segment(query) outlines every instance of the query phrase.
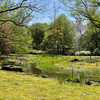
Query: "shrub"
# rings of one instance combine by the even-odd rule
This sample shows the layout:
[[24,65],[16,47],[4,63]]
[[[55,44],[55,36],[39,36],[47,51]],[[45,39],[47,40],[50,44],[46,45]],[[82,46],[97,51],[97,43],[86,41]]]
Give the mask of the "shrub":
[[77,51],[76,50],[75,55],[88,56],[90,55],[90,51]]
[[68,50],[67,54],[70,55],[75,55],[75,51],[73,50]]
[[98,48],[94,49],[93,54],[93,55],[98,56],[100,55],[100,51]]

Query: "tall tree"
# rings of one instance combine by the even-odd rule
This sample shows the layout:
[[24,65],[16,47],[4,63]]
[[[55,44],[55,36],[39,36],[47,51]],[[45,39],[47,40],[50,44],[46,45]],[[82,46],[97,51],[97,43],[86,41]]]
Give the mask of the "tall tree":
[[65,15],[66,14],[62,14],[60,15],[59,15],[57,19],[52,23],[51,24],[50,31],[48,32],[47,33],[44,39],[46,39],[44,41],[46,42],[51,41],[51,43],[50,43],[52,47],[53,48],[56,43],[57,47],[57,51],[59,52],[59,51],[62,47],[63,51],[62,51],[64,54],[65,50],[64,51],[65,47],[65,46],[69,48],[72,48],[73,44],[75,41],[74,42],[76,34],[74,33],[76,33],[74,29],[74,28],[71,23],[67,18]]
[[83,21],[82,23],[80,16],[79,19],[77,19],[75,23],[73,23],[74,28],[77,30],[78,34],[78,38],[77,47],[79,48],[77,48],[79,51],[82,50],[81,45],[82,45],[82,41],[83,37],[82,39],[83,35],[83,34],[85,30],[83,29],[85,29],[85,25],[83,25]]
[[45,22],[44,24],[40,23],[36,23],[32,25],[30,29],[31,29],[31,32],[33,40],[33,48],[38,49],[42,49],[40,48],[39,47],[42,42],[43,42],[44,34],[47,29],[48,26]]
[[[46,34],[43,41],[45,48],[45,49],[51,53],[59,53],[60,49],[62,48],[59,46],[63,44],[61,44],[62,42],[63,35],[59,30],[53,29],[48,32]],[[56,49],[57,49],[57,50],[56,51]]]

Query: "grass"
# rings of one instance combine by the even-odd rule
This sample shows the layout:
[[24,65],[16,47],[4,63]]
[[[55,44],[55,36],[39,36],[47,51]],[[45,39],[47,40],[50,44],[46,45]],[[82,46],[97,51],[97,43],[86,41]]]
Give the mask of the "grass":
[[[35,66],[42,70],[46,72],[43,73],[44,75],[45,73],[50,75],[50,73],[55,75],[56,73],[57,75],[63,73],[62,75],[67,74],[67,78],[71,78],[69,79],[74,80],[74,78],[79,78],[81,83],[83,83],[81,78],[83,78],[83,75],[85,79],[86,78],[91,78],[91,79],[96,81],[99,80],[100,72],[100,64],[99,60],[100,62],[100,57],[93,56],[91,60],[89,56],[60,56],[62,55],[58,56],[57,55],[53,57],[49,56],[51,55],[43,54],[38,54],[40,55],[35,55],[31,56],[29,55],[31,59],[30,59],[26,61],[25,62],[27,66],[29,64],[27,63],[33,63],[33,62],[37,63],[37,66]],[[78,62],[72,63],[71,60],[77,58],[81,61],[84,61],[82,62]],[[62,78],[61,74],[58,79],[60,82],[61,80],[61,76]],[[28,67],[26,67],[27,72],[29,72],[29,71]],[[99,62],[94,62],[94,61],[98,61]],[[71,70],[71,72],[69,71],[67,70]],[[89,62],[93,61],[92,62],[92,63]],[[73,71],[72,69],[73,67]],[[62,79],[64,79],[63,77]],[[84,72],[84,75],[83,74]]]
[[[100,72],[99,64],[100,58],[100,57],[92,57],[92,60],[87,56],[80,56],[82,57],[76,56],[56,56],[52,57],[49,55],[43,54],[41,54],[37,55],[24,55],[24,57],[28,57],[31,58],[26,60],[28,61],[22,61],[27,65],[30,63],[36,62],[39,69],[43,69],[44,70],[48,73],[54,74],[59,76],[56,76],[56,79],[52,79],[39,77],[35,77],[35,75],[25,75],[25,73],[12,72],[4,71],[0,70],[0,100],[95,100],[100,100],[100,86],[94,86],[82,85],[84,78],[91,78],[96,81],[99,80]],[[72,79],[74,82],[74,78],[76,78],[79,77],[80,81],[80,83],[78,83],[66,82],[65,79],[68,78]],[[73,59],[74,59],[77,58],[80,60],[86,60],[83,62],[74,62],[76,63],[69,62]],[[87,61],[93,61],[95,60],[99,62],[89,63]],[[2,63],[4,61],[0,59],[0,63]],[[29,71],[28,67],[25,68]],[[96,63],[98,63],[97,67],[96,64]],[[14,59],[10,59],[10,61],[12,60]],[[11,55],[14,56],[16,55]],[[6,58],[5,60],[7,60]],[[67,78],[66,76],[67,74]],[[69,71],[70,70],[72,71]]]
[[4,71],[0,71],[0,100],[68,100],[66,99],[71,100],[99,100],[100,98],[100,87],[92,86],[86,86],[88,85],[81,86],[78,84],[73,84],[72,86],[72,83],[60,84],[59,83],[57,80],[53,79],[45,79],[40,77],[36,77],[27,75],[24,75],[24,73],[17,73]]

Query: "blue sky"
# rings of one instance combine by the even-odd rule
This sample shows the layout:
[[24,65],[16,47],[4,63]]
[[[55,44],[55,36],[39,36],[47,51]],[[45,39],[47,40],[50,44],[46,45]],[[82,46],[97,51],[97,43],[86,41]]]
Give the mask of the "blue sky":
[[[75,19],[71,17],[70,17],[70,14],[67,11],[62,10],[60,7],[63,7],[63,5],[58,0],[50,0],[50,3],[49,3],[48,7],[51,11],[46,13],[44,16],[41,17],[41,18],[33,18],[33,20],[29,23],[30,26],[32,24],[37,22],[41,22],[41,23],[51,23],[54,20],[54,18],[57,18],[60,14],[64,13],[70,21],[75,21]],[[55,7],[54,7],[54,4],[55,4]],[[54,11],[56,9],[56,11]],[[54,9],[54,8],[56,8]],[[56,13],[55,13],[56,12]]]

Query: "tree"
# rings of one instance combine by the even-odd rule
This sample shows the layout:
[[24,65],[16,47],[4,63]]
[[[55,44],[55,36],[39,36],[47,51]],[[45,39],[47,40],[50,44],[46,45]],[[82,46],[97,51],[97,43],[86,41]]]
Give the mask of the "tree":
[[78,34],[78,42],[77,43],[79,52],[82,48],[81,49],[82,45],[81,47],[82,44],[82,41],[83,37],[82,39],[85,27],[85,24],[84,26],[81,20],[81,18],[80,18],[78,19],[77,19],[75,23],[73,23],[74,28],[77,30]]
[[[43,41],[45,48],[45,49],[51,53],[59,53],[61,47],[60,47],[63,36],[63,34],[59,31],[55,29],[50,30],[47,34],[46,32],[46,34]],[[59,47],[58,48],[58,46],[59,46]],[[59,49],[59,50],[58,51],[58,49]]]
[[[17,26],[13,31],[11,35],[12,38],[12,42],[10,42],[10,45],[12,53],[15,53],[21,55],[29,52],[29,48],[31,47],[32,41],[31,34],[29,30],[23,27],[19,27]],[[10,28],[16,27],[14,26],[10,25],[13,26]]]
[[99,0],[73,0],[75,1],[71,0],[58,0],[61,2],[65,5],[65,9],[70,10],[71,16],[75,17],[76,18],[80,17],[84,20],[90,20],[92,24],[93,23],[97,28],[100,28],[100,18],[96,17],[100,14],[100,10],[99,7],[100,9],[100,4]]
[[9,22],[15,24],[17,26],[23,27],[27,27],[28,29],[27,24],[28,23],[29,23],[36,14],[37,16],[37,14],[42,12],[42,14],[45,10],[47,6],[47,3],[49,3],[44,0],[40,1],[42,0],[21,0],[17,1],[7,0],[0,0],[0,5],[1,3],[0,10],[0,22]]
[[91,51],[92,54],[96,48],[100,49],[100,42],[99,44],[100,36],[100,29],[97,28],[89,21],[86,26],[87,28],[87,29],[84,34],[83,39],[84,41],[82,43],[82,48],[86,49],[87,50]]
[[42,48],[39,48],[40,45],[43,41],[44,35],[47,25],[46,23],[42,24],[43,23],[36,23],[32,25],[30,29],[31,29],[31,32],[33,40],[33,48],[37,49],[37,50]]
[[[58,54],[60,50],[61,52],[62,50],[63,55],[65,52],[65,47],[68,48],[72,48],[75,41],[74,41],[76,36],[74,28],[71,23],[67,18],[65,15],[66,14],[63,14],[59,15],[57,19],[53,21],[55,22],[51,23],[50,27],[50,31],[46,33],[44,40],[44,42],[47,47],[48,48],[49,48],[53,49],[56,44]],[[48,42],[49,40],[49,44]]]
[[10,28],[8,23],[0,23],[0,50],[1,54],[5,54],[8,55],[9,54],[11,49],[10,50],[9,42],[11,41],[11,37],[10,32],[11,34]]
[[7,55],[11,53],[16,53],[20,55],[27,53],[29,50],[28,50],[30,45],[32,44],[32,40],[31,35],[29,32],[29,30],[23,27],[16,27],[12,32],[11,30],[16,26],[11,24],[5,23],[1,24],[0,25],[0,53],[2,54],[6,54]]
[[28,51],[28,48],[30,44],[31,46],[32,38],[31,40],[31,35],[27,33],[28,31],[28,29],[21,27],[16,27],[12,32],[11,30],[16,26],[11,24],[4,22],[6,23],[1,23],[0,26],[0,53],[2,54],[6,54],[7,55],[11,53],[13,50],[13,53],[16,53],[21,55],[21,54],[29,52]]
[[[29,39],[31,40],[29,35],[27,34],[28,28],[29,30],[31,29],[28,27],[28,23],[33,19],[33,17],[37,16],[37,14],[42,13],[40,14],[44,13],[45,10],[48,2],[47,2],[44,0],[40,1],[42,0],[18,0],[14,1],[10,0],[0,0],[0,22],[1,26],[0,27],[3,25],[5,25],[4,23],[9,23],[10,31],[10,35],[9,34],[8,36],[6,31],[6,33],[2,32],[1,32],[0,36],[1,36],[0,38],[2,38],[0,41],[0,48],[1,46],[3,51],[6,49],[9,49],[9,51],[11,46],[11,50],[12,48],[13,50],[13,51],[18,53],[18,52],[22,51],[20,52],[24,52],[28,51],[24,48],[26,47],[27,49],[28,45],[29,43],[30,45]],[[8,45],[6,47],[2,47],[5,42],[6,41],[10,40],[9,41],[9,44],[10,46],[9,48]],[[5,30],[8,29],[6,28],[8,27],[4,26]],[[8,40],[9,35],[11,38],[11,41],[9,38]],[[23,27],[27,28],[26,30]],[[7,36],[5,37],[6,34]]]

